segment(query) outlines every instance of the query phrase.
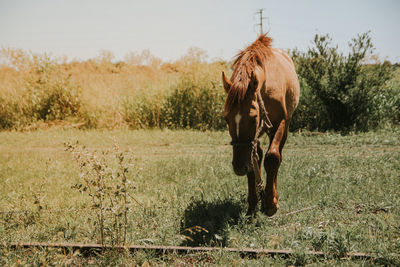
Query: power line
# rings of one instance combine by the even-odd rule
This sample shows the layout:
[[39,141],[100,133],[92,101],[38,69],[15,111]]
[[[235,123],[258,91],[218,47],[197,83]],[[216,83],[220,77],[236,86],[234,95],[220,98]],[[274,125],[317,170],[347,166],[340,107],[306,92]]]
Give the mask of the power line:
[[258,11],[254,14],[258,14],[259,16],[259,23],[254,26],[259,26],[260,28],[260,33],[259,33],[260,35],[264,34],[263,27],[263,21],[264,19],[268,19],[269,21],[269,18],[267,17],[263,17],[263,13],[264,9],[258,9]]

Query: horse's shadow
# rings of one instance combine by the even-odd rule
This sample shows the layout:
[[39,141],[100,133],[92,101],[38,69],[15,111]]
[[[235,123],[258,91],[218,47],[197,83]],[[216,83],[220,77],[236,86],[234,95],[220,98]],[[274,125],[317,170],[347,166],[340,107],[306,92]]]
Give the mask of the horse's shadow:
[[240,216],[242,209],[240,202],[230,199],[226,199],[222,200],[215,200],[211,202],[210,201],[198,200],[191,203],[188,206],[185,210],[181,225],[181,233],[184,238],[184,240],[181,245],[186,246],[211,246],[209,245],[218,246],[225,246],[228,238],[227,233],[227,229],[231,226],[237,225],[239,222]]

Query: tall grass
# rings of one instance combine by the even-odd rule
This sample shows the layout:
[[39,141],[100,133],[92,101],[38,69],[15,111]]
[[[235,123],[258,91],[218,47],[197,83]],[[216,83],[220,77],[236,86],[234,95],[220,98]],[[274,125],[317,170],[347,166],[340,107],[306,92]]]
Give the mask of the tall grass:
[[19,128],[40,121],[47,121],[62,120],[78,115],[81,105],[80,93],[81,93],[79,86],[75,85],[71,82],[70,77],[58,71],[56,62],[51,59],[48,55],[29,55],[20,50],[2,50],[2,54],[7,54],[10,65],[1,67],[1,77],[0,116],[0,128]]
[[219,74],[228,68],[226,63],[221,61],[206,62],[206,53],[199,49],[193,48],[180,59],[171,63],[164,63],[146,50],[141,53],[129,53],[123,62],[115,62],[112,53],[103,50],[96,58],[83,62],[69,62],[65,59],[52,57],[47,54],[39,55],[16,49],[2,49],[0,54],[4,63],[0,68],[0,129],[22,129],[38,127],[59,121],[73,123],[90,128],[114,128],[118,127],[145,128],[153,127],[192,128],[212,128],[223,127],[218,117],[223,100]]
[[[221,71],[230,72],[228,62],[216,60],[209,61],[204,51],[193,47],[179,60],[166,63],[155,57],[147,50],[137,53],[129,53],[123,61],[116,62],[110,52],[102,51],[96,58],[82,62],[69,62],[64,58],[55,58],[45,54],[39,55],[15,49],[1,49],[0,62],[5,62],[0,67],[0,129],[33,129],[53,124],[61,123],[90,128],[128,128],[217,129],[224,129],[225,125],[222,115],[224,96],[220,77]],[[351,51],[347,56],[340,53],[337,47],[332,46],[329,36],[315,36],[314,45],[307,52],[293,51],[292,55],[295,63],[301,86],[301,94],[299,106],[294,115],[291,125],[292,130],[305,129],[309,130],[366,131],[385,125],[400,124],[400,82],[399,69],[387,62],[381,63],[377,61],[370,64],[364,60],[374,50],[369,34],[362,34],[350,42]]]

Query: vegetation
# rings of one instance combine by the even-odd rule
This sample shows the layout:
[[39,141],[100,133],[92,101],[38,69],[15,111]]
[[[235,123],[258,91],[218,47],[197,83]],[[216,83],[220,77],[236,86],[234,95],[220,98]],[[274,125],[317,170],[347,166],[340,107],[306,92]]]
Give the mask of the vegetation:
[[[231,168],[231,151],[229,135],[222,131],[118,130],[108,131],[64,129],[53,128],[45,131],[17,132],[0,132],[0,243],[7,244],[14,242],[71,242],[88,243],[101,242],[97,220],[98,208],[92,208],[93,202],[89,195],[76,189],[84,180],[81,167],[73,157],[82,153],[105,159],[110,172],[115,179],[106,178],[113,186],[108,192],[124,192],[116,187],[122,183],[117,174],[122,174],[118,157],[122,152],[127,169],[126,179],[131,185],[126,192],[136,200],[129,198],[126,224],[121,216],[122,228],[113,227],[113,216],[124,212],[124,208],[108,213],[105,206],[106,243],[111,244],[111,236],[126,227],[126,244],[187,245],[293,249],[297,253],[288,259],[263,257],[256,259],[241,259],[239,255],[228,253],[208,253],[196,255],[171,255],[162,257],[142,252],[135,254],[109,252],[101,256],[85,258],[80,253],[65,255],[56,250],[0,250],[0,265],[27,264],[84,264],[110,265],[123,264],[173,264],[236,265],[329,263],[327,264],[355,264],[339,259],[345,252],[352,251],[378,253],[375,261],[359,261],[358,264],[379,264],[399,265],[399,259],[391,253],[399,251],[400,204],[398,180],[400,156],[399,129],[342,136],[334,133],[316,134],[306,132],[291,134],[288,139],[278,181],[281,208],[276,216],[269,218],[261,213],[250,223],[245,216],[247,205],[247,180],[243,177],[235,176]],[[319,250],[331,253],[324,260],[305,255],[304,250]],[[82,151],[78,145],[75,155],[65,150],[64,142],[77,143],[87,146]],[[312,206],[306,211],[290,215],[284,214]],[[114,143],[120,147],[120,152],[114,153]],[[85,173],[93,169],[88,163]],[[104,154],[100,151],[111,151]]]
[[0,129],[15,129],[19,130],[40,128],[42,126],[60,123],[89,128],[117,128],[129,126],[131,128],[151,128],[155,127],[209,129],[220,129],[225,127],[220,116],[223,99],[223,91],[220,87],[220,72],[227,69],[227,63],[221,61],[207,62],[205,53],[199,49],[191,48],[186,55],[176,62],[163,64],[147,51],[137,54],[129,54],[124,62],[113,63],[113,56],[108,52],[103,52],[98,58],[84,62],[76,62],[66,63],[65,59],[53,59],[47,55],[34,55],[20,50],[2,49],[3,64],[0,68]]
[[120,150],[118,146],[114,144],[113,153],[113,158],[117,165],[114,170],[110,165],[110,163],[106,156],[111,152],[105,152],[97,154],[75,144],[65,144],[66,150],[71,152],[79,165],[81,181],[71,187],[77,189],[80,193],[87,194],[90,198],[92,203],[91,208],[96,212],[96,220],[94,224],[97,226],[100,241],[103,246],[108,243],[112,245],[124,245],[126,241],[127,227],[127,214],[129,211],[129,206],[132,196],[127,192],[134,188],[131,181],[127,180],[128,166],[125,161],[124,155]]
[[[231,169],[231,149],[222,114],[225,94],[220,79],[221,71],[230,72],[228,62],[216,60],[207,62],[205,52],[191,48],[186,55],[173,63],[164,63],[147,52],[129,54],[123,62],[115,62],[109,52],[103,51],[97,58],[83,62],[73,62],[11,49],[1,49],[0,82],[0,133],[0,245],[0,265],[157,265],[256,265],[355,264],[342,258],[348,251],[373,252],[377,257],[370,261],[360,260],[357,264],[400,265],[398,255],[392,254],[400,250],[400,220],[399,175],[400,70],[390,63],[371,60],[372,44],[368,34],[363,34],[350,42],[351,52],[346,57],[332,46],[329,36],[315,36],[314,46],[306,52],[292,51],[302,89],[299,107],[291,123],[293,132],[288,138],[278,182],[281,210],[272,219],[260,213],[253,221],[245,216],[247,204],[247,180],[236,176]],[[107,252],[93,257],[85,257],[79,253],[65,254],[52,249],[14,250],[7,247],[11,242],[35,242],[182,245],[292,249],[296,253],[288,258],[241,258],[236,254],[217,252],[194,255],[173,255],[159,256],[148,253]],[[320,259],[305,255],[306,249],[328,252],[326,258]],[[289,213],[310,207],[299,213]]]
[[[63,124],[88,128],[118,128],[129,127],[133,129],[148,128],[193,129],[225,129],[225,124],[222,118],[222,109],[225,97],[220,78],[221,71],[230,72],[228,62],[215,60],[209,62],[205,53],[199,49],[191,48],[185,56],[175,62],[165,64],[153,56],[146,50],[139,54],[130,53],[123,62],[114,62],[111,52],[103,51],[97,58],[83,62],[68,62],[64,59],[52,58],[48,55],[35,55],[20,50],[2,49],[1,54],[3,64],[0,68],[0,129],[34,129],[54,124]],[[314,45],[306,52],[293,51],[292,55],[295,62],[301,85],[300,103],[292,121],[292,130],[302,129],[323,131],[330,130],[347,132],[352,131],[365,131],[383,126],[400,124],[400,71],[388,62],[365,60],[370,57],[374,47],[368,34],[364,34],[350,41],[351,52],[346,56],[340,53],[337,47],[332,46],[329,36],[315,36]]]
[[388,62],[381,63],[377,61],[372,63],[365,60],[372,54],[373,48],[371,39],[367,33],[352,40],[349,44],[351,52],[346,56],[339,52],[337,47],[331,46],[331,40],[328,35],[322,36],[316,35],[314,39],[314,46],[304,53],[294,50],[292,54],[300,80],[302,93],[298,110],[293,119],[292,129],[326,130],[347,131],[351,130],[366,131],[388,123],[399,123],[400,113],[400,88],[398,79],[395,85],[391,79],[394,73],[392,65]]

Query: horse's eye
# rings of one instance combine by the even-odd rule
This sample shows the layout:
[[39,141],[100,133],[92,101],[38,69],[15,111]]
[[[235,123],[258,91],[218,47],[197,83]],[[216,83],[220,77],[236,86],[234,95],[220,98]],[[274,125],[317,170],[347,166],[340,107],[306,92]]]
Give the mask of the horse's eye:
[[259,115],[258,114],[257,110],[253,109],[249,112],[251,113],[249,115],[251,118],[255,118]]

